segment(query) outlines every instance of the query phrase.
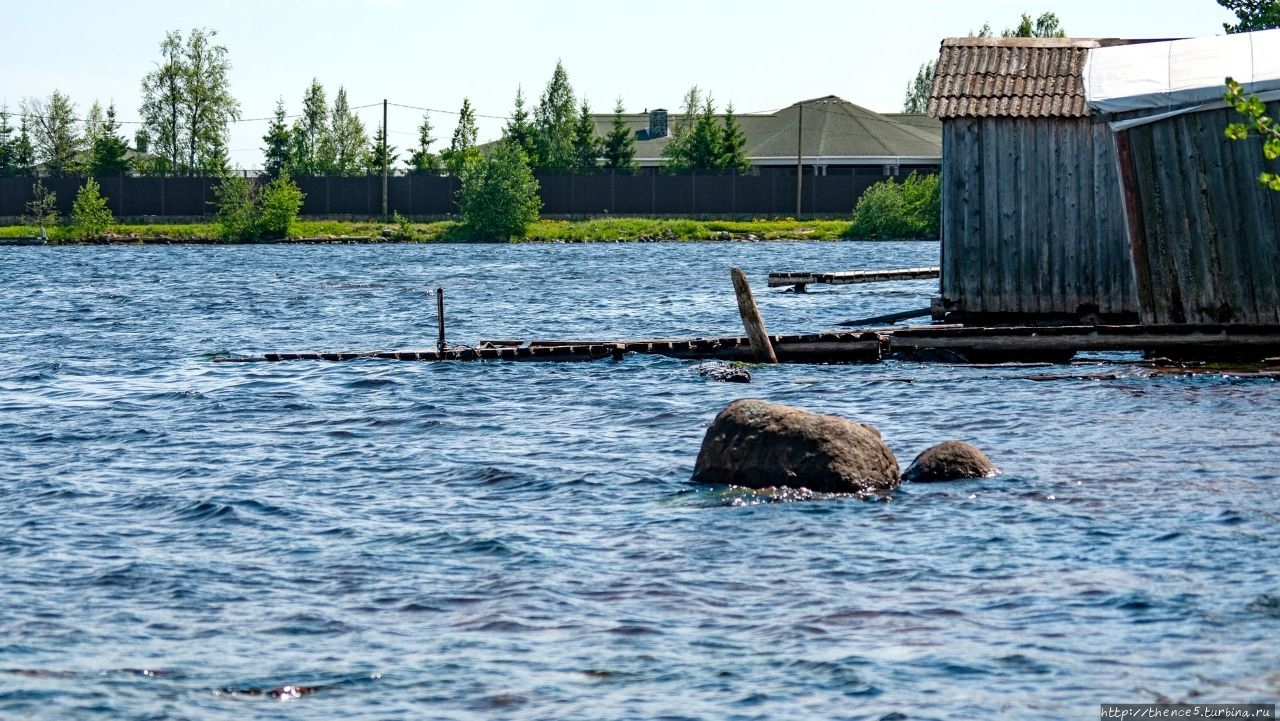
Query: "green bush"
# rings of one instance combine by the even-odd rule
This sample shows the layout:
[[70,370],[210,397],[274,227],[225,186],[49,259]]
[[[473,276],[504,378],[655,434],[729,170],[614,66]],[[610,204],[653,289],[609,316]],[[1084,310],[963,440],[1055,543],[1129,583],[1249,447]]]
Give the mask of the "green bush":
[[80,188],[73,203],[71,220],[73,233],[78,238],[83,239],[97,237],[103,234],[114,221],[113,215],[100,191],[100,186],[94,178],[88,177]]
[[849,237],[877,239],[897,239],[938,238],[940,233],[940,181],[936,174],[919,175],[913,171],[901,184],[890,179],[875,184],[862,195],[855,208],[853,221],[847,233]]
[[231,175],[224,178],[216,190],[218,221],[223,238],[230,240],[279,239],[287,238],[292,231],[305,196],[285,171],[279,176],[264,186],[258,186],[239,176]]
[[462,214],[471,238],[479,240],[508,240],[512,237],[524,237],[528,225],[537,221],[541,205],[538,182],[533,175],[523,151],[513,142],[501,141],[488,158],[474,158],[462,169],[460,203]]
[[280,175],[272,181],[259,193],[258,211],[258,236],[263,238],[280,239],[288,237],[291,233],[304,199],[304,195],[286,172],[281,170]]
[[56,193],[47,189],[39,179],[32,186],[32,200],[26,204],[26,212],[22,219],[23,224],[43,229],[57,227],[59,220],[57,210]]

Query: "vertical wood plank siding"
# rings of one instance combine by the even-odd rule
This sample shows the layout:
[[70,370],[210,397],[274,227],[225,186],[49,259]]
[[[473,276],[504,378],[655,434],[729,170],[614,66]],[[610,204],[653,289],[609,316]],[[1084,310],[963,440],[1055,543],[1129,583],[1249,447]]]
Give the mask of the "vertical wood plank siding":
[[[1237,142],[1224,139],[1223,128],[1238,117],[1228,108],[1183,114],[1126,130],[1121,141],[1132,149],[1124,161],[1126,192],[1134,220],[1131,241],[1141,289],[1141,319],[1144,324],[1197,323],[1280,323],[1280,193],[1263,188],[1256,179],[1262,171],[1280,172],[1280,162],[1264,160],[1258,141]],[[1280,113],[1279,102],[1268,105],[1270,115]]]
[[969,314],[1072,315],[1095,308],[1103,314],[1136,314],[1138,309],[1112,131],[1106,124],[1079,118],[958,118],[946,118],[943,129],[942,210],[942,294],[945,301]]

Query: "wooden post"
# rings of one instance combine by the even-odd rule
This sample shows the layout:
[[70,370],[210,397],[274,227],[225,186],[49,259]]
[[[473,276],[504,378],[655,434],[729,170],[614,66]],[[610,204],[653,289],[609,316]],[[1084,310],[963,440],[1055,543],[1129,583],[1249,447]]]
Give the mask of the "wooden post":
[[739,268],[733,267],[731,273],[740,314],[756,361],[763,363],[777,363],[778,361],[744,273]]
[[442,351],[446,348],[445,333],[444,302],[444,294],[442,286],[436,289],[438,321],[438,350]]

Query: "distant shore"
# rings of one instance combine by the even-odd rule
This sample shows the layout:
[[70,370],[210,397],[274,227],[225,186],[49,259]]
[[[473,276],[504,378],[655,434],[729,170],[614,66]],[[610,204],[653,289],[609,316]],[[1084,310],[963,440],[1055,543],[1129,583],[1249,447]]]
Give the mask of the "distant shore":
[[[542,220],[529,226],[527,236],[510,242],[574,243],[583,242],[637,242],[810,240],[831,241],[849,239],[850,220],[753,219],[736,221],[663,218],[596,218],[581,220]],[[321,243],[347,244],[384,243],[478,242],[466,235],[466,227],[458,221],[415,222],[399,219],[393,222],[369,221],[298,221],[289,238],[248,242],[294,244]],[[92,238],[77,238],[72,227],[58,226],[46,230],[46,243],[59,245],[144,244],[244,244],[223,239],[217,223],[191,223],[121,224],[111,226],[105,235]],[[32,226],[0,225],[0,245],[39,244],[40,229]]]

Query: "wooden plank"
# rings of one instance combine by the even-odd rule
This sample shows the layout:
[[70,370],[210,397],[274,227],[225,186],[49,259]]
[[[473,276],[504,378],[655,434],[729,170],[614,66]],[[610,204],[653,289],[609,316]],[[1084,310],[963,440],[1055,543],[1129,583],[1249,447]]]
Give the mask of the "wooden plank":
[[1007,312],[1011,310],[1002,287],[1000,270],[1003,252],[1000,244],[999,227],[999,202],[1000,176],[998,168],[998,152],[1002,134],[1002,126],[997,119],[987,119],[980,142],[981,202],[979,227],[976,239],[981,245],[981,278],[978,288],[980,312]]
[[997,227],[992,229],[993,237],[1000,239],[997,249],[999,264],[998,281],[1004,306],[1011,312],[1026,313],[1030,311],[1030,294],[1025,294],[1019,279],[1018,267],[1025,243],[1020,231],[1019,218],[1024,215],[1019,191],[1020,179],[1017,174],[1018,166],[1020,127],[1023,121],[1016,119],[1002,119],[996,147],[998,188],[996,214]]
[[915,318],[928,317],[932,315],[932,307],[917,309],[841,322],[835,325],[843,327],[859,327],[871,325],[889,324]]
[[815,272],[770,272],[767,277],[768,287],[816,284],[829,284],[833,285],[869,283],[938,278],[940,274],[940,267],[921,267],[917,268],[859,270],[855,271]]
[[752,346],[753,353],[757,362],[766,363],[777,363],[778,359],[774,351],[745,274],[739,268],[733,267],[730,272],[741,319]]

